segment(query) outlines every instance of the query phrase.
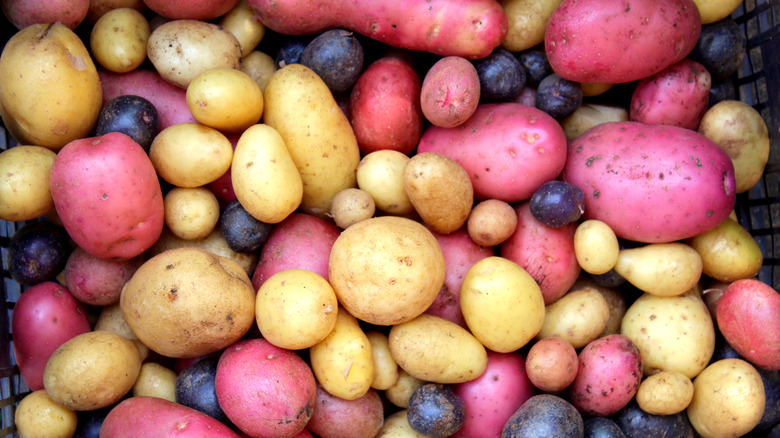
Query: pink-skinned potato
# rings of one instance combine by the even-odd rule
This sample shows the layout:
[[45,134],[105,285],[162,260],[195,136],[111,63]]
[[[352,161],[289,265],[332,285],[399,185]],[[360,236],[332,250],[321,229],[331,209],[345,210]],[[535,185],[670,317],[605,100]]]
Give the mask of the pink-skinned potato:
[[371,388],[362,396],[352,400],[347,400],[330,394],[318,384],[316,402],[312,416],[306,426],[308,430],[321,438],[341,438],[345,437],[360,438],[374,438],[384,424],[384,408],[382,400],[376,390]]
[[188,19],[208,21],[219,17],[230,11],[238,2],[238,0],[143,0],[149,9],[163,17],[171,19]]
[[221,438],[239,438],[239,435],[226,425],[200,411],[162,398],[147,396],[133,396],[120,402],[109,411],[102,424],[99,435],[104,438],[127,438],[143,436],[174,436],[184,438],[208,437]]
[[50,174],[50,188],[56,211],[69,235],[78,246],[96,257],[128,260],[140,255],[154,244],[161,234],[164,222],[164,208],[160,184],[154,168],[148,156],[141,146],[123,133],[113,132],[101,136],[75,140],[65,145],[54,160]]
[[503,40],[508,30],[508,20],[501,5],[493,0],[470,0],[455,2],[447,0],[409,1],[381,0],[346,2],[335,0],[315,0],[302,2],[298,0],[247,0],[250,6],[263,24],[274,31],[289,35],[311,35],[333,28],[343,28],[395,47],[432,53],[443,56],[453,55],[473,59],[487,57]]
[[90,4],[90,0],[1,0],[0,5],[3,13],[16,28],[20,30],[32,24],[47,23],[52,24],[58,22],[73,30],[86,18]]
[[559,6],[551,15],[546,27],[544,45],[552,69],[563,78],[577,82],[610,84],[631,82],[650,76],[683,59],[693,50],[701,31],[701,18],[697,7],[693,0],[643,0],[627,2],[605,2],[601,0],[563,0]]
[[479,105],[473,115],[461,125],[453,128],[430,126],[423,131],[417,152],[435,152],[452,158],[466,170],[472,183],[475,199],[496,199],[511,203],[528,199],[545,182],[557,178],[565,164],[567,151],[566,137],[559,123],[550,116],[537,108],[515,103],[492,103]]
[[737,280],[729,284],[724,291],[716,306],[716,320],[719,329],[728,343],[746,360],[759,367],[768,370],[780,370],[780,303],[780,294],[770,286],[754,278]]
[[15,305],[11,320],[11,330],[14,336],[12,346],[22,379],[29,388],[34,391],[44,388],[43,379],[44,369],[49,358],[60,345],[79,334],[85,333],[91,330],[83,305],[73,297],[67,288],[56,282],[43,282],[32,286],[22,294]]
[[63,272],[66,285],[73,296],[84,304],[96,306],[106,306],[118,302],[123,287],[145,260],[144,256],[140,255],[131,259],[123,260],[112,260],[95,257],[77,246],[71,253],[67,261]]
[[689,238],[713,229],[728,217],[736,202],[736,184],[733,164],[729,156],[715,143],[695,131],[673,126],[651,125],[626,121],[604,123],[590,129],[569,143],[569,151],[561,179],[580,188],[585,195],[585,211],[582,219],[596,219],[608,224],[619,238],[648,243],[663,243]]

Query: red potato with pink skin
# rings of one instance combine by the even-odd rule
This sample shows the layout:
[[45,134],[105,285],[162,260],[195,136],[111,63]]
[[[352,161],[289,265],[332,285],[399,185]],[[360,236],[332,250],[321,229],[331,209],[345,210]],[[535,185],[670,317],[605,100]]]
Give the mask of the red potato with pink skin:
[[726,340],[742,357],[756,366],[768,370],[780,370],[780,306],[780,294],[770,286],[753,278],[734,281],[729,284],[724,291],[716,306],[716,319],[718,327]]
[[[222,176],[208,184],[206,186],[219,200],[225,203],[229,203],[237,200],[237,198],[233,186],[232,178],[232,165]],[[231,143],[234,151],[235,151],[238,140],[240,138],[240,134],[226,134],[226,136]]]
[[472,0],[453,2],[448,0],[408,1],[380,0],[366,0],[347,2],[336,0],[247,0],[250,6],[263,24],[274,31],[288,35],[310,35],[334,28],[347,29],[389,45],[410,50],[429,52],[443,56],[455,55],[471,59],[484,58],[502,43],[508,29],[508,20],[501,5],[493,0]]
[[118,302],[123,287],[145,260],[143,255],[127,260],[109,260],[96,257],[80,248],[75,248],[69,257],[64,270],[64,278],[69,290],[74,297],[84,304],[99,306],[106,306]]
[[50,172],[50,188],[57,213],[69,235],[77,245],[89,253],[100,258],[128,260],[140,255],[154,244],[161,234],[164,222],[164,205],[159,180],[149,157],[141,146],[125,134],[113,132],[101,136],[74,140],[63,147],[55,159]]
[[143,0],[149,9],[163,17],[171,19],[190,19],[208,21],[219,17],[230,11],[238,2],[238,0]]
[[90,4],[90,0],[1,0],[0,5],[3,13],[16,28],[20,30],[32,24],[60,22],[73,31],[86,18]]
[[436,126],[443,128],[451,128],[461,125],[473,115],[479,104],[481,88],[478,73],[475,66],[468,60],[459,56],[449,56],[440,59],[427,71],[422,82],[420,99],[422,113],[429,122]]
[[11,319],[11,331],[14,336],[12,346],[20,374],[26,385],[33,391],[43,389],[43,374],[48,359],[59,346],[73,337],[91,330],[83,305],[72,296],[67,288],[55,282],[44,282],[32,286],[21,295],[14,308]]
[[375,389],[371,388],[362,396],[353,400],[347,400],[330,394],[318,385],[315,407],[312,415],[306,427],[311,432],[321,438],[371,438],[375,436],[384,424],[384,406],[379,394]]
[[567,142],[562,128],[551,116],[533,107],[515,103],[480,104],[472,117],[458,127],[446,128],[431,126],[424,130],[418,146],[418,153],[435,152],[452,158],[466,170],[472,183],[476,200],[496,199],[511,203],[529,199],[542,184],[558,177],[565,164],[567,152]]
[[697,129],[702,118],[708,107],[710,87],[712,82],[710,74],[704,66],[695,61],[689,59],[685,59],[657,73],[640,81],[635,88],[630,102],[629,115],[629,120],[654,125],[671,125],[693,130]]
[[563,78],[577,82],[610,84],[630,82],[648,77],[683,59],[693,50],[701,31],[701,18],[696,4],[691,0],[650,0],[605,2],[601,0],[563,0],[550,17],[546,26],[544,46],[552,69]]
[[585,195],[585,211],[582,219],[597,219],[607,224],[619,238],[647,243],[663,243],[689,238],[713,229],[728,217],[736,203],[736,185],[733,164],[728,155],[715,143],[694,131],[673,126],[651,125],[627,121],[604,123],[590,129],[569,144],[569,151],[561,179],[580,188]]

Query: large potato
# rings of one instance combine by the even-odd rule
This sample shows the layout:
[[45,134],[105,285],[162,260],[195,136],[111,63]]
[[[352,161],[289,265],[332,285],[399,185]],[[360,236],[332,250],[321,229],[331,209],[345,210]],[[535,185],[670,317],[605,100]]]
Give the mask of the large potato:
[[102,89],[96,68],[89,53],[80,38],[62,23],[49,24],[33,24],[20,31],[8,40],[0,56],[0,114],[4,125],[20,144],[37,145],[57,151],[70,141],[88,136],[96,124],[102,105]]
[[27,146],[21,145],[6,150],[0,153],[0,219],[8,221],[18,221],[31,220],[37,218],[51,210],[54,206],[49,185],[50,171],[56,156],[55,152],[39,146]]
[[355,224],[343,231],[332,246],[329,261],[329,279],[340,302],[351,314],[362,320],[373,324],[386,325],[397,324],[411,320],[425,311],[435,299],[444,282],[445,268],[443,254],[434,236],[423,225],[409,219],[390,216],[383,216],[365,220]]
[[185,247],[166,251],[146,261],[125,285],[120,300],[122,315],[138,338],[152,350],[165,356],[177,358],[195,357],[220,350],[237,341],[251,328],[255,319],[255,293],[248,276],[242,267],[230,260],[198,248]]

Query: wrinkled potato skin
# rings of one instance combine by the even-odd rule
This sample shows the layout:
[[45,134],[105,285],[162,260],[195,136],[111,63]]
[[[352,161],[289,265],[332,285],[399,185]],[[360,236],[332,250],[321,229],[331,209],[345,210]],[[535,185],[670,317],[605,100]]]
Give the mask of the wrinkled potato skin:
[[655,415],[673,415],[686,409],[692,400],[694,392],[694,387],[692,381],[686,376],[678,372],[671,372],[663,371],[648,377],[641,383],[636,395],[636,399],[639,406],[645,412]]
[[54,205],[49,186],[49,175],[56,153],[44,147],[20,145],[6,150],[0,153],[0,219],[8,221],[21,221],[34,219],[53,209]]

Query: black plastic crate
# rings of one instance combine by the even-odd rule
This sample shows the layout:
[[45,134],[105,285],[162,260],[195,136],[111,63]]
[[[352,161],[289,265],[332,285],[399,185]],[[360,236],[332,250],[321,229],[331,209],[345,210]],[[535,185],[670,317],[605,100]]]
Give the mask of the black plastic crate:
[[[771,142],[769,159],[763,176],[750,191],[738,195],[735,209],[740,222],[756,239],[764,255],[763,266],[758,275],[759,280],[780,291],[780,0],[745,0],[732,15],[732,19],[741,26],[747,38],[748,53],[738,73],[731,79],[736,90],[738,99],[751,105],[761,114],[769,130]],[[24,288],[11,279],[7,269],[6,256],[9,238],[22,224],[0,220],[0,292],[6,310],[0,313],[0,420],[0,438],[15,436],[14,413],[15,406],[29,391],[20,376],[11,349],[10,317],[16,302]],[[0,41],[6,41],[16,30],[4,18],[0,16]],[[17,144],[0,124],[0,152]]]

